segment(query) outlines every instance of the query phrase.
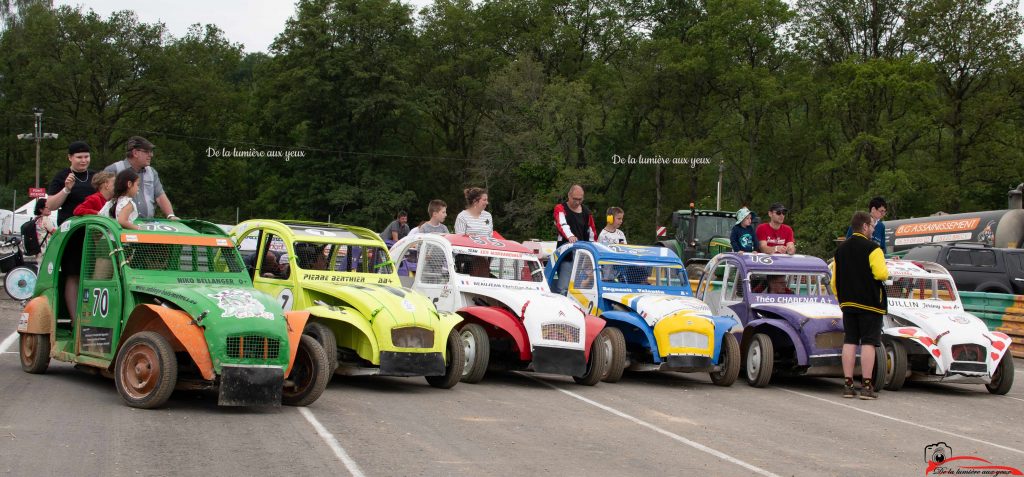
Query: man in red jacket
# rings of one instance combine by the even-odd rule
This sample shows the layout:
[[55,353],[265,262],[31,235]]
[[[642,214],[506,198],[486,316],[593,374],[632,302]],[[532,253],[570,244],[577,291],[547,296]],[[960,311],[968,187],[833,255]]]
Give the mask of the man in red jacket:
[[597,232],[592,215],[587,207],[583,204],[584,196],[584,191],[581,185],[575,183],[569,190],[566,201],[558,203],[554,209],[554,220],[558,235],[556,247],[560,247],[567,243],[574,243],[579,240],[592,241],[597,240]]

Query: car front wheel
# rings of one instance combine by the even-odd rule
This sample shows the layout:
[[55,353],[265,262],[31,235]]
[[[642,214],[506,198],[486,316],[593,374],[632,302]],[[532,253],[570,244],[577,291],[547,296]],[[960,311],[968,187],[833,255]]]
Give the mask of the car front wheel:
[[720,386],[731,386],[736,380],[739,374],[741,362],[739,345],[734,335],[727,332],[723,337],[719,360],[719,369],[710,373],[710,377],[713,383]]
[[465,365],[465,350],[459,332],[453,328],[449,334],[446,349],[446,361],[445,374],[441,376],[430,376],[424,377],[431,386],[443,389],[450,389],[458,383],[463,375],[463,369]]
[[23,371],[33,374],[41,374],[45,372],[48,367],[50,359],[50,343],[48,334],[37,334],[21,333],[20,338],[19,354]]
[[595,338],[591,345],[590,353],[586,368],[585,374],[581,376],[574,376],[573,378],[576,383],[583,385],[592,386],[598,383],[607,372],[609,363],[608,354],[609,347],[604,344],[603,339]]
[[148,409],[160,407],[167,401],[174,389],[177,380],[178,366],[173,349],[164,336],[152,331],[144,331],[132,335],[122,347],[117,356],[114,375],[116,388],[125,402],[132,407]]
[[296,353],[290,373],[282,390],[282,403],[291,406],[306,406],[316,401],[324,391],[331,377],[329,370],[329,361],[323,348],[312,336],[302,335]]
[[464,366],[462,372],[462,381],[468,383],[477,383],[482,380],[487,370],[489,360],[490,346],[489,338],[485,329],[480,325],[473,323],[469,323],[461,328],[460,333],[460,337],[464,351]]
[[767,335],[760,333],[756,333],[752,338],[747,348],[745,364],[746,377],[748,384],[754,387],[765,387],[770,381],[773,370],[774,348],[771,340]]
[[1008,351],[1003,357],[996,369],[989,384],[986,384],[986,387],[990,393],[998,395],[1003,395],[1007,394],[1013,385],[1014,375],[1014,368],[1012,356]]

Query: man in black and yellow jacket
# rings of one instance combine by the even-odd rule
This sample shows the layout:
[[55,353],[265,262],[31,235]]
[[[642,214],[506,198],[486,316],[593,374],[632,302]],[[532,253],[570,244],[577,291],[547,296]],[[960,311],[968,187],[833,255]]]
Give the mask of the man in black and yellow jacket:
[[838,247],[832,267],[832,277],[831,286],[837,297],[843,312],[844,342],[842,353],[842,365],[845,379],[843,397],[850,398],[857,396],[853,387],[853,372],[855,367],[857,346],[861,345],[860,353],[863,388],[860,395],[860,399],[876,399],[871,380],[876,347],[881,345],[882,316],[887,312],[887,298],[883,282],[889,278],[883,252],[879,245],[870,239],[874,231],[873,221],[868,213],[860,211],[854,214],[851,221],[851,228],[855,233]]

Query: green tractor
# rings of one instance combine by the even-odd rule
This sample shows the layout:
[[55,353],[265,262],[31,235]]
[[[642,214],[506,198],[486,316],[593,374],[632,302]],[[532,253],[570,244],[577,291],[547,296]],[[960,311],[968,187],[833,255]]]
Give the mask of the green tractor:
[[[671,239],[658,240],[655,245],[669,248],[675,252],[685,264],[688,276],[692,279],[699,279],[707,262],[718,253],[731,251],[730,236],[732,228],[735,224],[737,215],[735,211],[697,210],[692,202],[689,209],[675,210],[671,215],[671,226],[670,230],[674,231]],[[756,215],[752,226],[756,227],[758,220]]]

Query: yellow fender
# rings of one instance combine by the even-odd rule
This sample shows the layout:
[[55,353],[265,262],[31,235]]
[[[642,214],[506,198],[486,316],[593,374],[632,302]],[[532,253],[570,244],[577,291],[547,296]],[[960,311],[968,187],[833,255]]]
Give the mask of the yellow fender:
[[[357,346],[353,347],[360,356],[379,366],[380,360],[380,348],[375,338],[375,334],[370,324],[361,314],[354,310],[349,310],[343,307],[336,307],[319,305],[305,309],[313,316],[326,319],[320,322],[327,326],[338,336],[339,329],[337,322],[349,324],[363,335],[360,345],[364,343],[369,346]],[[343,341],[339,339],[339,344]]]
[[190,315],[183,311],[150,304],[144,304],[136,307],[132,312],[118,344],[118,351],[126,339],[137,332],[146,331],[155,331],[166,337],[176,351],[187,351],[197,366],[203,378],[211,381],[215,379],[215,372],[203,329],[194,323]]
[[288,367],[285,371],[285,376],[288,377],[293,366],[299,344],[305,325],[309,318],[310,314],[308,311],[287,311],[285,314],[289,344],[289,360]]
[[46,296],[39,296],[29,301],[20,317],[17,331],[20,333],[35,334],[51,334],[53,329],[54,313]]

